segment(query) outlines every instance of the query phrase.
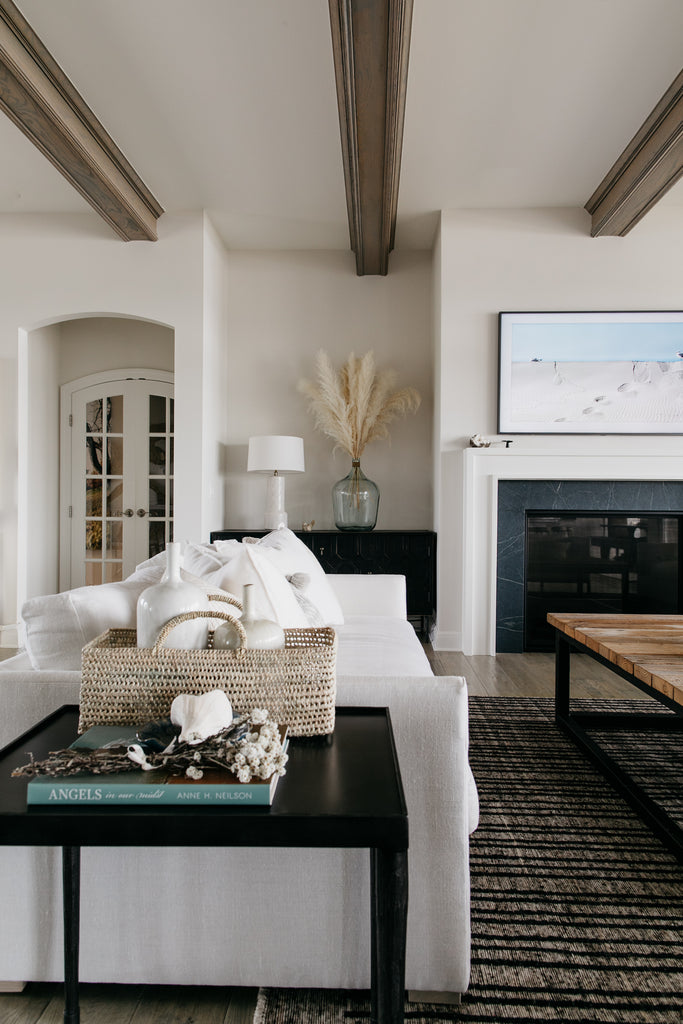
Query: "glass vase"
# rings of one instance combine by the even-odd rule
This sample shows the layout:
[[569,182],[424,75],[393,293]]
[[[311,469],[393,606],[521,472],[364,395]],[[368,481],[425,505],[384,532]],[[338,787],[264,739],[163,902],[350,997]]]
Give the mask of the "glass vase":
[[354,460],[349,474],[334,485],[332,492],[333,510],[336,528],[345,531],[370,531],[376,526],[379,501],[379,489],[376,484],[365,476],[361,469],[359,460]]

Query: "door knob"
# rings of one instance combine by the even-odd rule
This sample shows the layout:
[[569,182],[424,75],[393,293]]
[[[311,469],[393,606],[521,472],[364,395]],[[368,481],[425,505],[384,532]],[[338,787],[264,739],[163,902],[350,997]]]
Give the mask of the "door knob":
[[143,517],[147,514],[145,509],[141,508],[138,508],[136,513],[138,517]]
[[123,511],[123,515],[129,518],[133,516],[135,514],[134,513],[133,509],[129,508]]

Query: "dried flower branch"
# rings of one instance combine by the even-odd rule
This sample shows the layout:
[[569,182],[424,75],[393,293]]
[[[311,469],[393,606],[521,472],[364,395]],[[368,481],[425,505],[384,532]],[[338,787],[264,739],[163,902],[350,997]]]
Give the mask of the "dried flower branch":
[[360,358],[353,353],[337,373],[327,353],[321,350],[316,357],[316,377],[314,381],[303,379],[299,381],[298,389],[307,396],[316,427],[333,440],[336,448],[340,448],[355,460],[359,459],[367,444],[375,440],[389,438],[388,424],[397,417],[417,410],[421,400],[420,394],[413,386],[395,390],[396,374],[391,370],[378,371],[375,366],[374,353],[370,351]]
[[228,770],[244,783],[255,777],[265,779],[274,774],[284,775],[288,756],[283,750],[279,726],[269,719],[268,712],[263,709],[254,709],[250,715],[234,720],[233,725],[197,744],[179,743],[162,752],[146,752],[141,745],[107,747],[89,751],[72,749],[52,752],[43,761],[35,761],[32,756],[28,764],[14,770],[11,776],[32,778],[41,775],[55,777],[88,774],[106,774],[163,768],[176,776],[184,775],[192,779],[201,779],[205,771],[219,769]]

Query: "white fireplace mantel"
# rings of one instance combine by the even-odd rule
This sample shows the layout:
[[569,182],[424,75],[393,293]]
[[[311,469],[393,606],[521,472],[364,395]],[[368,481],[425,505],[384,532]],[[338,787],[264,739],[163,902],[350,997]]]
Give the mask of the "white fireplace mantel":
[[468,448],[463,450],[463,489],[462,651],[468,655],[495,655],[496,610],[498,480],[522,480],[683,481],[683,459],[682,455],[620,454],[589,454],[585,452],[519,450],[500,448]]

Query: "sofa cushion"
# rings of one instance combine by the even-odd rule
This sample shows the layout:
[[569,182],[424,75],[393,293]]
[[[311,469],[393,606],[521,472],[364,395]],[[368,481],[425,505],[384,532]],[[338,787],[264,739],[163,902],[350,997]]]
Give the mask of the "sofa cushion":
[[334,627],[339,639],[337,658],[337,675],[374,677],[385,676],[431,676],[433,672],[424,649],[416,635],[414,627],[407,620],[380,616],[347,616],[346,624]]

